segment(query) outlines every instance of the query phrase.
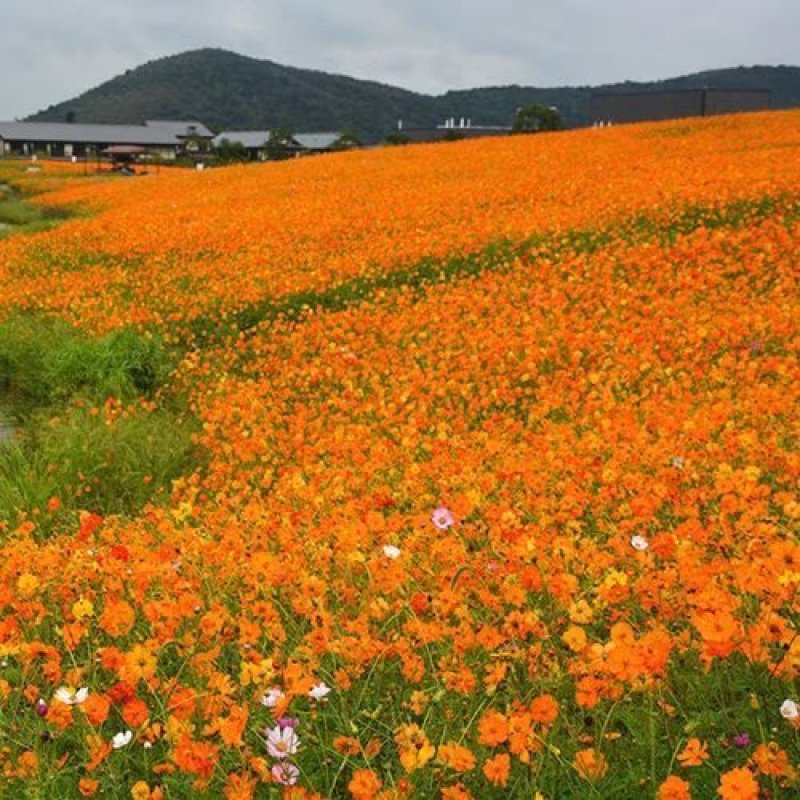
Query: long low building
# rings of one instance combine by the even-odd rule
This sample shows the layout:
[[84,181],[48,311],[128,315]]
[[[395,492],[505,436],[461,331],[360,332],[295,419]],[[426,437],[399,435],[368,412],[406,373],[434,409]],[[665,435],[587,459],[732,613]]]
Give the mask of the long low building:
[[735,89],[708,89],[659,91],[607,92],[593,94],[590,101],[590,116],[592,124],[608,124],[663,120],[765,110],[770,108],[771,94],[769,90]]
[[194,121],[150,120],[141,125],[127,125],[33,122],[0,122],[0,155],[31,156],[38,154],[49,157],[82,157],[99,154],[110,147],[125,146],[143,148],[146,154],[165,159],[174,159],[180,154],[199,150],[212,141],[213,135],[202,123]]

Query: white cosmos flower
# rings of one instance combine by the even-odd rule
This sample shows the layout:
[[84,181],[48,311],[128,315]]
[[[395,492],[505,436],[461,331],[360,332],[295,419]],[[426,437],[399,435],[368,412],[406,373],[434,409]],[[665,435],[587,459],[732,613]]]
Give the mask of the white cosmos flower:
[[401,555],[401,551],[397,546],[387,544],[383,546],[383,552],[386,557],[393,560],[397,559]]
[[127,731],[120,732],[114,735],[111,742],[114,749],[120,749],[129,744],[133,736],[132,731],[126,730]]
[[268,731],[266,744],[269,755],[274,758],[279,759],[283,759],[296,753],[300,744],[300,740],[292,727],[282,727],[278,725]]
[[309,695],[312,699],[316,700],[320,700],[324,698],[331,692],[331,688],[327,686],[323,681],[317,684],[310,690]]
[[54,692],[55,698],[61,702],[68,705],[77,705],[81,704],[87,699],[89,692],[88,688],[85,687],[75,690],[70,687],[61,687]]
[[640,535],[636,535],[631,538],[630,542],[633,548],[638,551],[643,551],[648,550],[649,544],[648,540],[644,537]]
[[781,704],[780,711],[781,716],[788,720],[795,720],[800,718],[800,705],[792,699],[787,699]]
[[286,696],[279,687],[272,687],[261,697],[261,703],[268,708],[275,708],[281,700]]

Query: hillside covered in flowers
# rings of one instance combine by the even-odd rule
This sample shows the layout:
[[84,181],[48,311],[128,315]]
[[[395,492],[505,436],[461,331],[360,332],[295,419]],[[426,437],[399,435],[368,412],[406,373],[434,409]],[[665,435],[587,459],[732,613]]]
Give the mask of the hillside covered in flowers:
[[800,113],[786,112],[349,153],[285,163],[112,180],[86,177],[66,165],[46,165],[40,174],[0,161],[0,179],[28,193],[41,209],[70,209],[73,216],[46,230],[0,238],[0,402],[17,420],[17,434],[0,447],[0,794],[16,798],[349,798],[353,800],[539,798],[759,800],[800,794],[800,361]]

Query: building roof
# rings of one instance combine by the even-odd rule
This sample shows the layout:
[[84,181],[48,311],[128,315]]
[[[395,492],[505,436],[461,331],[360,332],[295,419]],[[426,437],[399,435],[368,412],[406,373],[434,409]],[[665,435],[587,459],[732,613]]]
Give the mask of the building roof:
[[270,130],[253,130],[237,131],[224,131],[217,135],[213,140],[213,145],[218,148],[224,139],[233,143],[237,142],[248,148],[259,148],[265,145],[270,136]]
[[28,142],[59,142],[89,144],[118,144],[164,146],[174,146],[180,143],[176,135],[169,130],[158,126],[36,122],[0,122],[0,139]]
[[[214,146],[219,146],[224,139],[233,142],[239,142],[247,148],[253,149],[262,148],[270,137],[271,130],[250,130],[248,131],[223,131],[213,139]],[[293,135],[292,139],[301,150],[328,150],[340,139],[341,134],[337,132],[320,132],[318,133],[298,133]]]
[[191,135],[212,139],[214,135],[203,123],[195,120],[146,120],[145,125],[149,127],[156,127],[171,133],[176,137],[181,138]]
[[331,148],[341,137],[341,133],[337,132],[320,132],[318,133],[300,133],[294,134],[292,138],[302,148],[308,150],[326,150]]

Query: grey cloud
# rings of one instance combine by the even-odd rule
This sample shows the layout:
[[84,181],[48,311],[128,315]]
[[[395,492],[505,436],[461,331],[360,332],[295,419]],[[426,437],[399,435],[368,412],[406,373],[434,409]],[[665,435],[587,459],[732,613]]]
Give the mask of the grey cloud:
[[439,92],[454,88],[516,83],[534,85],[594,84],[620,80],[667,77],[702,69],[758,63],[798,63],[796,33],[800,28],[800,4],[795,0],[558,0],[379,0],[182,0],[28,0],[24,3],[3,0],[0,12],[0,119],[24,115],[77,94],[147,60],[197,47],[216,46],[282,63],[354,75],[422,91]]

